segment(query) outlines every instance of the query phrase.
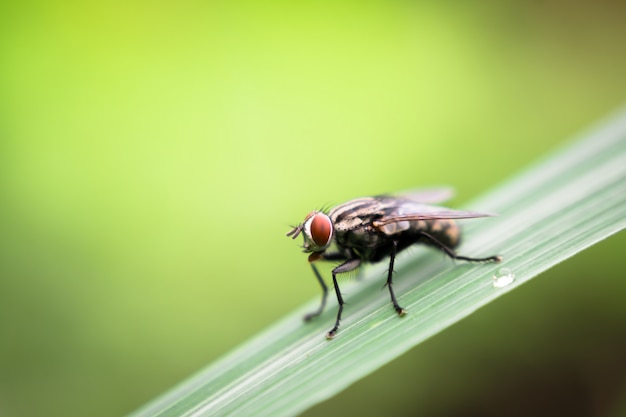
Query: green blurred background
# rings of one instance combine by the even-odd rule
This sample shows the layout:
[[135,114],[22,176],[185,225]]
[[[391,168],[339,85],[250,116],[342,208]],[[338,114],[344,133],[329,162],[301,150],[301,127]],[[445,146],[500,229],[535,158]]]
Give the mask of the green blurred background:
[[[130,412],[320,293],[298,246],[283,234],[312,209],[361,195],[439,184],[455,185],[457,206],[499,183],[622,105],[626,96],[626,8],[623,2],[542,1],[478,2],[396,1],[318,2],[3,2],[0,16],[0,416],[116,416]],[[332,399],[308,411],[306,416],[352,415],[617,415],[626,411],[626,328],[624,234],[600,244],[478,312]]]

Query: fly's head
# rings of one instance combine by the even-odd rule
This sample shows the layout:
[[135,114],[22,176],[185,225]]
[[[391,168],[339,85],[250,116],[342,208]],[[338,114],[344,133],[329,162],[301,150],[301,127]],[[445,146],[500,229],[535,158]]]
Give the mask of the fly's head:
[[334,231],[333,224],[329,216],[322,212],[318,211],[314,211],[308,214],[303,223],[297,226],[287,233],[287,236],[291,236],[294,240],[300,233],[303,233],[304,241],[303,248],[305,253],[320,253],[326,250],[331,244]]

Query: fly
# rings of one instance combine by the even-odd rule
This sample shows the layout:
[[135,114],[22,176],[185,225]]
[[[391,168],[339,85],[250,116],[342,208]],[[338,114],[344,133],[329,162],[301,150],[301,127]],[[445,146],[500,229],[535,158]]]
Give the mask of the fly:
[[[400,317],[407,313],[399,304],[393,290],[392,279],[395,259],[397,254],[413,244],[421,243],[434,247],[453,259],[474,262],[500,262],[502,257],[495,255],[482,258],[473,258],[458,255],[454,250],[460,243],[461,231],[455,220],[494,216],[489,213],[457,210],[436,206],[430,204],[442,202],[450,198],[453,193],[448,189],[429,189],[399,196],[385,195],[355,199],[334,207],[328,211],[313,211],[307,215],[303,222],[286,234],[294,239],[302,232],[304,239],[303,251],[309,254],[308,260],[318,281],[322,288],[322,299],[319,308],[303,317],[307,321],[321,314],[326,304],[328,289],[314,262],[319,261],[334,261],[340,264],[332,270],[332,279],[339,306],[334,326],[327,334],[327,338],[332,339],[338,330],[344,306],[344,302],[337,280],[337,275],[354,270],[364,263],[378,262],[389,256],[389,265],[386,285],[389,291],[393,307]],[[328,250],[332,243],[336,244],[333,250]]]

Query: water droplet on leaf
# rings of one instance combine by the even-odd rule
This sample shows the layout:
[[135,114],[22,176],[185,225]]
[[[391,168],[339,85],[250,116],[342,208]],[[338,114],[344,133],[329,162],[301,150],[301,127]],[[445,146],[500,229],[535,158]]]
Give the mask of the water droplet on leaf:
[[493,286],[496,288],[501,288],[511,284],[515,279],[515,275],[511,269],[507,268],[500,268],[497,273],[493,277]]

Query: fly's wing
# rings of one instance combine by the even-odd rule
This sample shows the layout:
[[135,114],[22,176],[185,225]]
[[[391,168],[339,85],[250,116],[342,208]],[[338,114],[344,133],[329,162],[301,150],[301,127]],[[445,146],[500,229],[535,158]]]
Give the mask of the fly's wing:
[[404,191],[397,194],[398,197],[418,203],[427,204],[437,204],[451,199],[454,195],[454,190],[449,187],[438,187],[434,188],[411,190]]
[[442,207],[416,203],[410,200],[399,200],[397,206],[392,210],[388,210],[385,215],[375,220],[372,224],[376,227],[380,227],[394,223],[406,222],[424,220],[453,219],[465,219],[496,216],[493,213],[457,210]]

